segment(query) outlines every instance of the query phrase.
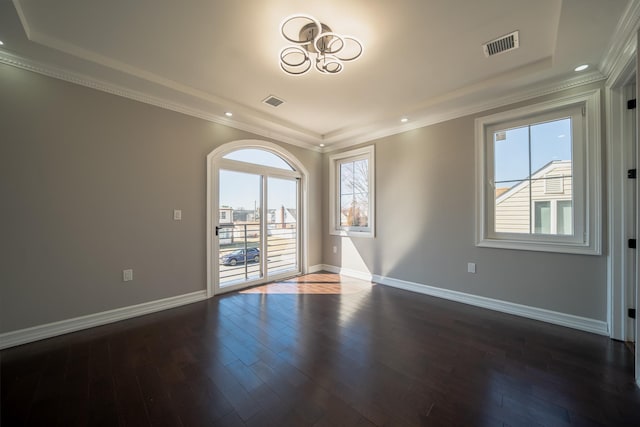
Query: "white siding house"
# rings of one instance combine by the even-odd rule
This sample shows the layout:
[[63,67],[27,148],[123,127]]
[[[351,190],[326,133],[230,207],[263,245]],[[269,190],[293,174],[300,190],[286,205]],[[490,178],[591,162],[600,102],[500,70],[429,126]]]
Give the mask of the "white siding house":
[[495,225],[496,232],[513,233],[573,234],[572,195],[572,165],[570,160],[551,161],[518,184],[510,188],[496,188]]

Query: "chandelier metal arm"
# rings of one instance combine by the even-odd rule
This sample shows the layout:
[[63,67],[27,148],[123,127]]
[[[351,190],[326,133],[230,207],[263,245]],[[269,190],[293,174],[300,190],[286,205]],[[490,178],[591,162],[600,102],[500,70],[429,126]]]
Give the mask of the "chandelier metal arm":
[[[324,74],[337,74],[344,69],[343,62],[349,62],[357,59],[363,54],[363,47],[359,40],[352,36],[341,35],[332,31],[331,28],[309,15],[299,14],[286,18],[281,25],[281,33],[284,39],[293,44],[282,49],[280,53],[280,66],[283,71],[292,75],[299,75],[304,74],[310,70],[314,61],[316,70]],[[296,36],[291,34],[291,27],[298,28]]]

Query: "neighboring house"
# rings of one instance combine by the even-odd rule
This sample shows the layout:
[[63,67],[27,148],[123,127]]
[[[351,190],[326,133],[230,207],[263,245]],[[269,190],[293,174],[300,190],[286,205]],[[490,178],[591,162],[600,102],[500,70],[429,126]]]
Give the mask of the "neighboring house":
[[223,206],[219,208],[219,223],[222,224],[229,224],[233,223],[233,220],[234,212],[233,208],[227,206]]
[[297,209],[281,206],[279,209],[269,209],[267,213],[267,226],[269,235],[291,235],[291,231],[285,231],[295,229],[297,226]]
[[219,224],[222,228],[218,229],[218,235],[219,241],[221,245],[229,244],[233,243],[233,228],[229,226],[233,224],[233,218],[234,212],[233,208],[227,206],[223,206],[219,208]]
[[295,228],[297,220],[297,210],[292,208],[286,208],[282,206],[277,209],[273,209],[269,210],[269,223],[275,224],[275,228]]
[[251,210],[243,209],[236,209],[233,213],[233,223],[244,222],[251,223],[256,221],[260,218],[257,214],[256,210],[250,209]]
[[561,234],[573,234],[572,216],[572,168],[570,160],[551,161],[517,185],[507,189],[503,188],[496,188],[496,203],[495,207],[496,231],[508,233]]

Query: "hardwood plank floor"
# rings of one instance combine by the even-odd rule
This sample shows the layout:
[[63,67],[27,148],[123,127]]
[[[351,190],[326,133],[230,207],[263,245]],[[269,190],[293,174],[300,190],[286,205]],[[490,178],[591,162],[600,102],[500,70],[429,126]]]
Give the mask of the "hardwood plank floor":
[[401,426],[438,425],[501,426],[640,426],[640,393],[633,382],[633,355],[623,344],[608,338],[413,293],[328,274],[313,274],[289,281],[258,287],[170,310],[0,351],[1,426],[359,426],[382,425]]

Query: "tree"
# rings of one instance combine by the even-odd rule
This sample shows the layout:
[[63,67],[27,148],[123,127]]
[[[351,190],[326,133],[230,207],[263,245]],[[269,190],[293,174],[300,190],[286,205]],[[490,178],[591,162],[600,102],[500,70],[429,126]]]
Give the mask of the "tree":
[[368,226],[368,200],[369,196],[368,189],[368,163],[367,159],[363,159],[342,163],[340,166],[340,198],[342,218],[341,223],[342,226]]

